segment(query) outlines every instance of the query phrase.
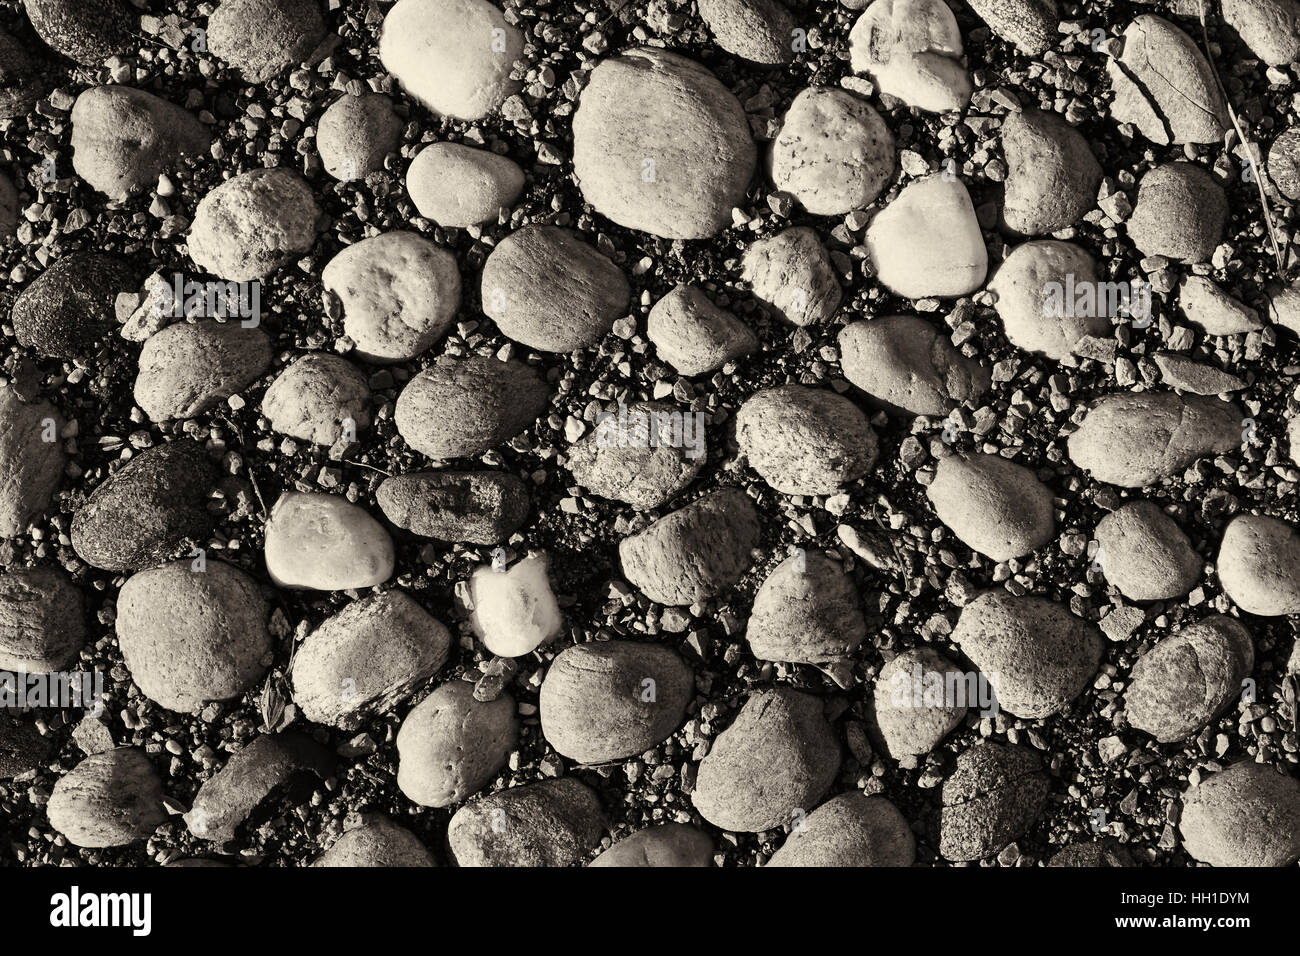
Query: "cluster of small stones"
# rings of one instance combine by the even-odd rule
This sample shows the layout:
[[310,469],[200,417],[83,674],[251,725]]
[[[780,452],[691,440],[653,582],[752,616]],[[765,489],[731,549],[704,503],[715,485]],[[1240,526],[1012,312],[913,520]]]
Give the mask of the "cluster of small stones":
[[839,5],[760,0],[588,0],[539,6],[490,0],[225,0],[144,13],[122,0],[27,0],[0,5],[0,269],[8,273],[0,393],[0,671],[98,676],[101,707],[30,701],[0,714],[0,862],[105,865],[531,866],[1290,865],[1300,859],[1300,654],[1290,625],[1300,610],[1300,286],[1289,286],[1300,175],[1300,6],[1293,0],[1232,0],[1201,29],[1186,4],[1161,4],[1124,22],[1092,0],[842,0]]

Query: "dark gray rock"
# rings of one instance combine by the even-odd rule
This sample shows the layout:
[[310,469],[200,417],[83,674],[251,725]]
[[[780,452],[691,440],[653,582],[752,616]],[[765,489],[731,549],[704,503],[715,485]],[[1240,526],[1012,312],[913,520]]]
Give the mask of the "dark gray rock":
[[216,524],[216,517],[206,509],[210,493],[219,482],[220,472],[203,447],[192,439],[182,438],[143,452],[102,482],[74,514],[70,533],[72,545],[78,556],[94,567],[117,571],[142,569],[181,555],[192,548],[205,546]]
[[119,292],[137,290],[138,278],[133,267],[117,257],[95,252],[74,252],[60,258],[25,289],[14,302],[11,317],[18,343],[48,358],[90,358],[116,327],[114,305]]
[[139,17],[124,0],[23,0],[29,18],[37,34],[55,51],[84,66],[97,67],[110,57],[136,50],[136,42],[132,35],[138,31]]
[[452,856],[458,866],[563,867],[582,863],[599,844],[606,827],[603,811],[594,790],[571,778],[561,778],[520,786],[498,792],[459,809],[449,822],[447,836]]
[[945,859],[953,861],[974,861],[992,856],[1026,832],[1046,806],[1050,785],[1038,756],[1027,748],[980,741],[958,756],[955,770],[942,786],[939,819],[939,852]]
[[711,867],[713,863],[714,845],[709,836],[692,826],[676,823],[667,823],[647,827],[617,842],[590,862],[590,867]]
[[526,521],[531,506],[527,485],[515,475],[502,472],[476,471],[472,472],[423,472],[386,478],[376,491],[376,501],[390,522],[414,534],[445,541],[489,545],[506,540]]

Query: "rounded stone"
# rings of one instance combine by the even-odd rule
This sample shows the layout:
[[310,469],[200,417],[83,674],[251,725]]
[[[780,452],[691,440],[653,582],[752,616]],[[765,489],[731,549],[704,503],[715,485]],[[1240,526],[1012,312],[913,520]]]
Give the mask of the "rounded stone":
[[1050,786],[1039,757],[1025,747],[978,742],[958,756],[954,773],[943,783],[938,824],[940,854],[949,861],[975,861],[993,856],[1028,830],[1047,804]]
[[1291,525],[1272,517],[1244,514],[1233,519],[1224,530],[1216,565],[1219,582],[1225,594],[1245,612],[1261,616],[1282,616],[1300,613],[1300,537]]
[[220,481],[220,471],[202,446],[190,438],[181,438],[142,452],[99,484],[73,516],[70,531],[71,545],[78,556],[92,566],[113,571],[137,570],[150,567],[196,548],[206,547],[216,523],[216,516],[206,509],[211,494]]
[[394,590],[356,600],[324,621],[299,644],[294,655],[292,672],[293,698],[309,721],[353,729],[364,715],[387,712],[407,698],[446,664],[452,640],[449,630],[402,590]]
[[237,698],[262,678],[273,647],[268,628],[270,609],[255,581],[235,566],[209,559],[198,571],[190,560],[180,560],[132,575],[122,587],[117,599],[116,634],[130,677],[146,697],[169,710],[190,714],[210,702]]
[[1225,768],[1184,793],[1179,824],[1184,849],[1196,860],[1218,867],[1283,867],[1293,865],[1300,856],[1300,781],[1267,765],[1241,760]]
[[404,868],[437,866],[434,858],[415,835],[386,817],[378,817],[344,833],[330,848],[311,863],[311,867],[399,867]]
[[74,661],[85,642],[86,633],[81,592],[62,570],[51,566],[10,570],[0,574],[0,671],[22,672],[40,674],[63,670]]
[[267,570],[273,582],[280,587],[326,591],[360,589],[382,584],[393,574],[394,550],[391,538],[381,525],[362,508],[336,495],[290,491],[283,494],[272,508],[265,529],[264,550]]
[[759,543],[760,529],[757,512],[749,498],[735,488],[723,488],[669,514],[619,543],[619,556],[624,576],[652,600],[665,605],[686,606],[717,596],[737,584],[753,561],[752,551]]
[[549,559],[543,554],[531,554],[510,568],[496,562],[479,566],[470,578],[468,607],[471,611],[470,620],[471,628],[491,653],[504,658],[522,657],[553,640],[563,628],[563,617],[549,580]]
[[1225,104],[1212,68],[1193,39],[1172,23],[1154,15],[1145,14],[1135,18],[1122,33],[1122,55],[1107,61],[1107,75],[1116,94],[1109,113],[1116,122],[1134,124],[1145,138],[1159,145],[1195,143],[1218,144],[1230,125]]
[[1000,710],[1028,721],[1048,717],[1063,710],[1089,686],[1100,664],[1104,643],[1099,627],[1072,614],[1066,607],[1037,596],[1017,597],[1003,590],[986,592],[963,608],[951,639],[991,683]]
[[52,49],[83,66],[99,68],[108,58],[136,50],[132,34],[138,29],[139,17],[124,0],[23,0],[27,15],[35,31]]
[[388,12],[383,23],[378,52],[383,66],[409,94],[436,112],[466,121],[479,121],[492,113],[521,86],[510,75],[515,62],[523,58],[524,39],[520,31],[508,23],[500,10],[488,0],[400,0]]
[[518,740],[518,727],[514,700],[507,692],[490,701],[479,701],[474,694],[474,684],[464,681],[452,681],[438,687],[406,716],[397,735],[398,768],[397,785],[408,798],[421,806],[443,807],[462,802],[486,786],[505,765]]
[[794,16],[779,0],[697,0],[697,12],[713,34],[714,41],[725,51],[760,64],[775,65],[789,62],[793,56]]
[[1194,587],[1201,574],[1203,562],[1175,521],[1151,501],[1135,501],[1127,503],[1104,517],[1097,525],[1096,536],[1099,546],[1099,562],[1108,582],[1114,585],[1125,597],[1135,601],[1158,601],[1181,597]]
[[744,111],[736,97],[705,67],[674,53],[645,46],[605,59],[591,73],[573,120],[574,171],[584,198],[600,213],[623,227],[675,239],[707,239],[731,224],[731,210],[742,203],[756,164],[757,153]]
[[313,352],[298,358],[278,375],[263,395],[262,410],[275,432],[320,445],[331,446],[342,439],[355,441],[356,436],[370,426],[370,391],[366,376],[348,361],[331,353]]
[[376,501],[389,522],[414,534],[445,541],[489,545],[504,541],[526,521],[531,506],[527,484],[516,475],[498,472],[478,471],[474,472],[423,472],[386,478],[375,492]]
[[602,497],[624,502],[639,510],[649,510],[665,503],[690,486],[707,459],[703,415],[662,402],[641,402],[600,413],[591,433],[568,449],[568,466],[577,484]]
[[190,257],[199,268],[219,278],[231,281],[261,280],[310,251],[316,240],[316,228],[321,212],[310,186],[295,172],[282,168],[256,169],[236,176],[209,191],[196,207],[188,242]]
[[971,293],[983,285],[988,269],[988,254],[966,185],[937,174],[908,183],[869,223],[864,241],[880,282],[896,294],[913,299],[929,297],[954,298]]
[[492,794],[457,811],[448,825],[447,836],[452,856],[458,866],[561,867],[579,864],[598,846],[606,828],[604,816],[598,797],[589,787],[572,778],[560,778],[519,786]]
[[1034,110],[1009,113],[1003,122],[1001,133],[1004,156],[1008,169],[1005,184],[1003,215],[1008,228],[1025,235],[1049,234],[1072,226],[1096,206],[1102,170],[1083,135],[1058,115]]
[[1022,53],[1031,57],[1040,57],[1057,44],[1059,38],[1058,25],[1060,18],[1056,0],[972,0],[971,7],[982,20],[987,23],[995,35],[1013,44]]
[[814,808],[833,783],[840,766],[841,752],[832,728],[825,717],[821,698],[780,686],[752,693],[730,726],[715,739],[707,755],[699,763],[696,787],[690,798],[699,814],[715,826],[733,832],[759,832],[798,822]]
[[1070,359],[1081,337],[1110,337],[1110,304],[1103,299],[1094,261],[1089,253],[1074,244],[1053,240],[1039,240],[1018,245],[1010,252],[989,283],[988,288],[996,297],[995,308],[1002,321],[1007,339],[1019,348],[1058,361]]
[[501,361],[491,357],[475,356],[461,359],[445,356],[412,378],[398,396],[394,417],[398,433],[414,451],[433,460],[477,456],[529,428],[549,405],[550,389],[533,368],[516,361]]
[[646,336],[654,344],[659,357],[673,366],[680,374],[690,376],[708,373],[759,348],[759,338],[746,324],[729,312],[719,308],[698,288],[680,283],[652,307],[647,317]]
[[247,83],[260,84],[269,81],[288,68],[306,62],[325,38],[328,31],[317,0],[222,0],[207,22],[208,46],[213,55],[227,62],[238,71]]
[[953,454],[939,460],[933,481],[927,489],[927,496],[938,517],[969,548],[1000,562],[1024,556],[1049,542],[1055,534],[1053,493],[1027,468],[998,455],[980,454]]
[[523,171],[513,160],[485,149],[478,149],[450,142],[432,143],[420,151],[411,163],[406,175],[407,190],[420,215],[446,228],[463,228],[496,220],[501,210],[511,208],[522,193],[526,180]]
[[150,835],[169,817],[164,807],[161,776],[140,748],[118,748],[89,756],[56,782],[46,808],[50,825],[74,846],[96,848],[130,845]]
[[1267,172],[1274,185],[1287,199],[1294,200],[1300,199],[1300,126],[1289,126],[1274,139],[1267,156]]
[[962,689],[967,686],[966,675],[954,664],[931,647],[923,646],[904,651],[885,664],[876,678],[867,705],[872,728],[876,732],[885,753],[894,760],[927,754],[964,720],[970,701]]
[[211,138],[202,123],[188,111],[168,101],[141,90],[115,85],[90,88],[78,96],[71,113],[72,131],[73,167],[77,174],[94,188],[115,200],[123,199],[134,191],[156,187],[159,175],[166,169],[175,166],[182,154],[205,154]]
[[346,182],[365,178],[368,174],[384,169],[385,156],[396,151],[400,143],[404,122],[393,110],[392,102],[387,96],[377,93],[366,93],[360,96],[343,95],[332,103],[321,116],[317,124],[316,147],[325,171],[335,179]]
[[1137,202],[1126,224],[1130,238],[1144,256],[1159,256],[1190,264],[1210,261],[1223,235],[1229,212],[1227,199],[1223,189],[1204,168],[1183,161],[1153,167],[1140,180]]
[[842,293],[828,254],[815,232],[807,227],[793,227],[768,238],[750,243],[742,259],[742,279],[750,285],[753,296],[770,308],[782,319],[797,326],[806,326],[827,321],[834,315],[841,301]]
[[367,361],[383,363],[413,360],[433,346],[449,330],[460,305],[462,286],[455,256],[449,251],[412,232],[394,231],[365,239],[339,252],[326,264],[321,274],[322,287],[341,302],[345,333],[355,344],[357,354]]
[[736,415],[736,434],[740,452],[756,472],[775,490],[789,495],[831,495],[870,472],[877,460],[878,440],[865,414],[849,400],[829,390],[797,385],[788,385],[760,390],[745,401]]
[[1092,842],[1075,844],[1058,851],[1046,864],[1050,867],[1131,867],[1136,865],[1130,853],[1123,845],[1112,839],[1103,838]]
[[841,365],[846,378],[870,397],[891,410],[913,415],[944,416],[958,405],[978,401],[989,389],[992,380],[988,371],[977,359],[967,358],[930,323],[916,316],[894,315],[854,322],[843,328],[838,337]]
[[851,578],[840,563],[822,551],[800,551],[776,566],[756,592],[746,630],[746,639],[754,656],[759,660],[808,663],[846,659],[869,636],[859,593]]
[[11,316],[14,334],[19,344],[49,358],[71,358],[88,359],[95,354],[116,327],[114,305],[119,292],[135,290],[138,278],[132,265],[114,256],[95,252],[76,252],[61,257],[35,279],[14,301]]
[[766,865],[772,867],[910,867],[915,859],[915,838],[906,820],[894,804],[882,796],[869,796],[856,791],[839,795],[827,801],[795,825],[783,844],[772,856]]
[[1068,439],[1068,453],[1072,462],[1097,480],[1129,488],[1143,488],[1178,473],[1202,457],[1236,450],[1243,441],[1244,416],[1238,406],[1210,397],[1145,392],[1109,394],[1095,403],[1085,416],[1081,425]]
[[1269,66],[1286,67],[1300,58],[1300,4],[1292,0],[1225,0],[1222,11],[1224,20],[1234,29],[1252,53]]
[[168,326],[148,338],[141,351],[134,388],[134,401],[153,422],[194,418],[240,392],[264,373],[271,364],[271,345],[269,337],[259,328],[246,328],[238,323],[204,319],[193,323],[181,322]]
[[962,37],[952,10],[943,0],[875,0],[869,4],[855,0],[856,8],[867,7],[854,25],[849,37],[850,64],[853,72],[870,74],[882,93],[894,97],[911,107],[930,112],[963,110],[971,98],[972,82],[961,60],[963,53]]
[[43,400],[25,401],[11,384],[0,386],[0,540],[22,535],[30,525],[44,514],[62,478],[65,465],[65,455],[61,439],[65,422],[53,404]]
[[692,826],[676,823],[667,823],[647,827],[617,842],[590,862],[589,867],[666,867],[670,868],[709,867],[713,865],[714,844],[709,836]]
[[895,139],[877,112],[869,104],[845,90],[827,87],[810,87],[797,94],[783,118],[781,130],[772,144],[771,175],[776,189],[792,194],[810,214],[827,216],[840,215],[869,206],[889,182],[895,166]]
[[527,225],[498,243],[482,268],[481,299],[484,311],[507,337],[539,351],[569,353],[597,343],[627,309],[631,290],[622,271],[609,259],[568,230],[550,226]]
[[540,690],[539,699],[541,725],[546,740],[558,753],[582,764],[597,764],[634,757],[657,746],[679,729],[695,691],[694,674],[678,654],[665,647],[621,641],[575,645],[562,651],[550,664]]
[[1238,621],[1222,615],[1212,615],[1160,640],[1134,664],[1124,696],[1125,708],[1130,725],[1149,734],[1164,744],[1187,739],[1209,724],[1243,691],[1243,682],[1253,670],[1255,658],[1253,642],[1249,631]]

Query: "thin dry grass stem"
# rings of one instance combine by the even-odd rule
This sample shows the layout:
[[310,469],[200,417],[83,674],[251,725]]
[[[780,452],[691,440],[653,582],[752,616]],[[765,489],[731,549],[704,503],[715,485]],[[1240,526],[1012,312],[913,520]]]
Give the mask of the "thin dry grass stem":
[[1246,154],[1246,160],[1251,170],[1259,195],[1265,223],[1273,252],[1281,278],[1285,278],[1285,261],[1278,241],[1276,229],[1263,182],[1263,175],[1256,160],[1254,144],[1249,141],[1228,96],[1226,88],[1222,81],[1210,47],[1205,0],[1198,0],[1199,21],[1202,29],[1203,40],[1206,56],[1226,107],[1230,119]]

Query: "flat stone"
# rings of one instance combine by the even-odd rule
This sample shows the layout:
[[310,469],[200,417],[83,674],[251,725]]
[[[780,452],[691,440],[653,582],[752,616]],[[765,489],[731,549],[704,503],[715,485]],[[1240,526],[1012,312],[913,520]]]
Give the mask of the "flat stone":
[[385,817],[378,817],[343,834],[330,848],[311,863],[312,867],[426,867],[437,866],[433,856],[414,834]]
[[1131,501],[1105,516],[1097,525],[1096,536],[1100,549],[1096,560],[1101,566],[1108,582],[1114,585],[1127,599],[1138,601],[1170,600],[1187,594],[1200,578],[1204,563],[1192,546],[1190,539],[1158,505],[1150,501]]
[[30,525],[44,514],[63,476],[65,457],[61,437],[65,422],[53,405],[45,400],[29,401],[20,398],[13,385],[2,385],[0,389],[0,540],[22,535]]
[[692,483],[707,459],[703,415],[662,402],[640,402],[603,412],[589,435],[569,447],[568,466],[577,484],[600,496],[627,503],[639,510],[652,509],[668,502]]
[[396,742],[399,763],[397,777],[398,786],[409,799],[422,806],[443,807],[462,802],[486,786],[505,765],[518,740],[518,726],[513,698],[507,692],[490,701],[480,701],[474,695],[473,683],[457,680],[441,685],[411,711],[401,725]]
[[961,182],[937,173],[906,185],[872,221],[867,229],[865,242],[879,281],[896,294],[913,299],[929,297],[954,298],[971,293],[983,285],[988,269],[988,255],[968,191]]
[[130,845],[149,836],[168,818],[163,803],[162,779],[142,749],[120,748],[87,757],[56,782],[46,808],[50,826],[65,837],[73,846],[96,848]]
[[[1102,170],[1083,135],[1057,115],[1036,110],[1009,113],[1004,120],[1001,131],[1003,149],[1008,169],[1005,184],[1003,214],[1007,227],[1024,235],[1044,235],[1073,226],[1096,205]],[[982,0],[995,5],[1000,0]],[[1005,4],[1013,8],[1020,3]]]
[[1138,199],[1127,225],[1129,237],[1145,256],[1161,256],[1181,262],[1196,263],[1209,261],[1221,239],[1228,216],[1228,204],[1223,188],[1202,168],[1182,161],[1155,167],[1145,173],[1139,184]]
[[731,313],[719,308],[697,287],[679,283],[675,288],[656,303],[649,312],[646,325],[646,337],[654,344],[659,357],[670,364],[683,376],[703,375],[759,349],[759,339],[752,329]]
[[606,829],[604,814],[595,792],[575,779],[561,778],[519,786],[492,794],[457,811],[448,825],[447,837],[452,857],[458,866],[558,867],[574,865],[584,860],[598,845]]
[[264,551],[268,574],[276,585],[287,588],[329,591],[365,588],[384,583],[392,574],[394,567],[394,548],[391,538],[381,525],[362,508],[336,495],[290,491],[283,494],[272,508],[265,529]]
[[1283,867],[1293,865],[1300,856],[1300,781],[1267,765],[1245,760],[1233,764],[1184,792],[1179,823],[1184,848],[1193,859],[1219,867]]
[[271,343],[266,333],[259,328],[246,328],[238,323],[205,319],[192,323],[182,322],[166,327],[149,338],[141,349],[134,389],[135,402],[153,422],[196,417],[241,391],[261,376],[271,364]]
[[929,646],[922,646],[901,652],[882,668],[873,685],[867,705],[870,722],[886,754],[895,760],[928,754],[953,730],[963,722],[970,702],[962,689],[966,686],[965,675],[955,664]]
[[40,674],[63,670],[74,661],[86,640],[82,595],[64,571],[55,567],[13,568],[0,574],[0,671],[22,672]]
[[989,283],[987,288],[997,296],[995,306],[1008,339],[1019,348],[1058,361],[1070,358],[1082,337],[1109,337],[1111,308],[1102,292],[1092,256],[1078,245],[1054,240],[1038,240],[1019,245],[1010,252]]
[[280,373],[264,393],[261,407],[273,431],[319,445],[332,446],[340,440],[355,440],[371,423],[370,409],[371,397],[366,375],[346,360],[330,353],[314,352],[298,358]]
[[755,594],[745,639],[758,660],[813,663],[847,658],[869,636],[857,588],[840,563],[821,551],[801,552],[777,564]]
[[977,454],[954,454],[940,460],[933,480],[925,491],[938,517],[966,546],[999,562],[1026,555],[1050,541],[1055,534],[1053,494],[1028,468],[997,455]]
[[590,862],[590,867],[669,867],[673,868],[694,867],[711,867],[713,863],[714,845],[709,836],[692,826],[676,823],[666,823],[647,827],[617,842]]
[[1292,526],[1278,519],[1260,515],[1242,514],[1230,521],[1224,531],[1216,564],[1220,584],[1225,594],[1245,612],[1261,616],[1280,616],[1300,613],[1300,537]]
[[869,796],[850,791],[831,798],[796,824],[783,844],[771,857],[766,865],[772,867],[910,867],[915,859],[915,838],[906,820],[895,805],[882,796]]
[[868,474],[877,462],[878,440],[865,414],[849,400],[829,390],[797,385],[789,385],[759,390],[745,401],[735,416],[738,448],[748,463],[774,490],[793,495],[828,495],[837,493],[843,486]]
[[786,321],[799,327],[825,322],[833,316],[841,301],[842,293],[827,253],[814,231],[807,227],[794,227],[768,238],[751,243],[743,256],[741,266],[743,280],[750,283],[753,295]]
[[988,370],[976,359],[967,358],[930,323],[916,316],[895,315],[854,322],[844,328],[837,337],[845,378],[890,410],[913,415],[944,416],[958,405],[977,401],[989,390],[991,379]]
[[530,495],[524,482],[512,473],[478,471],[474,472],[423,472],[386,478],[375,492],[376,501],[389,522],[414,534],[445,541],[489,545],[504,541],[526,521],[530,508]]
[[1028,830],[1047,805],[1050,786],[1039,757],[1027,748],[980,741],[958,756],[955,770],[942,786],[938,826],[940,855],[950,861],[975,861],[993,856]]
[[490,151],[447,142],[429,144],[417,154],[406,174],[407,190],[420,215],[446,228],[462,228],[495,220],[502,209],[510,209],[519,198],[525,185],[525,174],[513,160]]

